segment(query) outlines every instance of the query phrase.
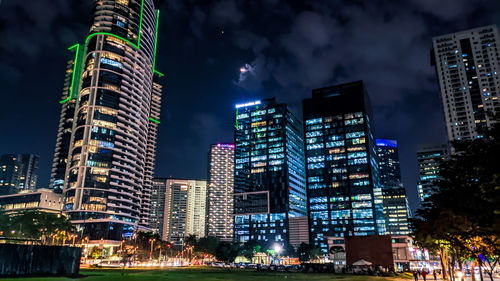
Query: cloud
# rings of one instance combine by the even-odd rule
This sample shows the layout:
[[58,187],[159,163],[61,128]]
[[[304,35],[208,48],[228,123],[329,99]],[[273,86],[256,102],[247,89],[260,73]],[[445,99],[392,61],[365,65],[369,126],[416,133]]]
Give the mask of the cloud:
[[211,12],[211,21],[217,24],[222,24],[220,25],[229,24],[239,24],[242,20],[244,18],[244,14],[240,11],[235,1],[231,0],[222,0],[224,1],[219,1],[215,3],[212,7]]

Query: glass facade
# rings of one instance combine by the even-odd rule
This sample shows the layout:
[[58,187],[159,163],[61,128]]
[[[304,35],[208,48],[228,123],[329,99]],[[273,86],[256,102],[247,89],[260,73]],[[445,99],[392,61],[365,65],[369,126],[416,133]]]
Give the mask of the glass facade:
[[289,218],[306,216],[306,202],[305,179],[304,156],[302,130],[302,123],[290,112],[285,104],[276,103],[275,98],[236,105],[235,140],[234,212],[235,216],[234,229],[234,237],[236,241],[258,240],[264,242],[270,242],[289,243]]
[[384,214],[386,225],[386,233],[390,235],[406,235],[409,233],[408,218],[410,215],[410,211],[406,195],[406,191],[401,182],[400,165],[398,150],[398,144],[396,140],[386,139],[376,139],[376,148],[379,164],[383,198]]
[[[161,94],[161,85],[157,82],[161,74],[154,69],[157,34],[156,35],[158,15],[151,0],[107,0],[95,2],[93,24],[84,44],[78,44],[70,48],[76,52],[74,61],[67,67],[71,74],[71,79],[68,74],[63,93],[61,121],[53,168],[52,183],[53,190],[60,191],[61,184],[65,200],[64,211],[90,240],[121,240],[132,235],[133,230],[140,226],[149,227],[149,212],[151,208],[151,194],[156,142],[156,134],[159,121]],[[64,176],[60,173],[65,165]],[[69,141],[67,133],[71,126]]]
[[381,186],[379,180],[379,169],[375,149],[374,130],[370,105],[363,83],[359,81],[330,87],[313,90],[313,97],[303,101],[303,105],[306,157],[307,184],[310,232],[310,244],[320,247],[324,253],[328,253],[328,237],[340,237],[366,235],[385,234],[385,226],[383,214]]
[[419,169],[419,181],[417,186],[419,198],[422,203],[433,193],[436,188],[435,182],[439,179],[439,166],[441,162],[447,158],[449,153],[448,146],[444,144],[440,145],[422,145],[418,147],[417,152],[417,158]]

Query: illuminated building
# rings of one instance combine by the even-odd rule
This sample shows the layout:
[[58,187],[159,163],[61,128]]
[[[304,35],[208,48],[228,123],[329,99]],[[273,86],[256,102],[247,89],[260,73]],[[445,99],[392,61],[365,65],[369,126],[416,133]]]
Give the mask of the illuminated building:
[[396,140],[388,139],[376,139],[376,148],[378,157],[380,173],[380,183],[384,189],[384,185],[391,184],[397,184],[401,183],[400,163],[399,158],[398,149],[398,145]]
[[39,157],[40,156],[32,154],[5,154],[0,156],[0,195],[13,194],[25,190],[32,190],[36,189],[37,179],[37,173]]
[[386,234],[393,235],[407,235],[409,232],[408,218],[410,215],[410,211],[407,198],[406,191],[401,182],[400,165],[398,150],[398,144],[396,140],[386,139],[376,139],[376,147],[379,164],[380,176],[380,180],[382,188],[384,213],[386,225]]
[[500,72],[500,40],[497,26],[491,25],[439,36],[433,38],[433,44],[432,63],[435,67],[441,91],[441,96],[449,141],[481,137],[480,130],[491,127],[495,120],[489,113],[500,113],[500,82],[499,78]]
[[311,244],[321,248],[324,253],[328,253],[328,237],[340,237],[385,234],[385,227],[382,200],[382,193],[379,178],[379,170],[376,153],[372,112],[367,93],[362,81],[349,83],[313,90],[312,97],[303,101],[304,126],[305,135],[307,184],[310,232],[310,238]]
[[234,144],[219,143],[210,146],[210,150],[208,159],[209,167],[208,165],[207,218],[207,236],[211,236],[224,241],[231,241],[233,238],[233,214],[234,206],[233,202],[234,182]]
[[149,228],[160,235],[163,240],[167,240],[167,231],[169,203],[170,194],[170,190],[167,183],[168,179],[166,178],[153,178],[153,187],[151,193],[151,203],[149,223]]
[[436,181],[439,180],[439,166],[443,160],[447,158],[449,153],[448,146],[444,144],[440,145],[420,145],[417,149],[417,158],[419,169],[419,181],[417,186],[419,199],[422,203],[433,193],[436,188]]
[[236,105],[235,142],[235,163],[234,208],[235,212],[234,235],[235,240],[242,242],[250,240],[256,240],[262,242],[286,244],[290,242],[290,236],[299,237],[301,235],[289,233],[301,230],[290,228],[290,224],[300,227],[300,223],[290,223],[295,220],[300,220],[306,216],[306,198],[302,124],[290,111],[285,104],[277,103],[274,98],[258,101]]
[[157,80],[163,75],[155,69],[159,10],[155,12],[153,0],[101,0],[94,2],[94,19],[89,34],[83,43],[73,45],[69,49],[74,52],[74,59],[68,64],[65,85],[63,90],[62,111],[50,186],[58,192],[62,188],[65,203],[63,210],[90,241],[102,240],[118,241],[132,236],[135,229],[149,226],[149,216],[157,130],[160,115],[161,87]]
[[162,237],[165,240],[173,242],[177,244],[182,244],[186,237],[190,235],[194,235],[198,238],[205,237],[206,231],[206,222],[207,182],[204,180],[171,179],[169,178],[160,180],[166,180],[165,203],[165,214],[163,218],[164,230]]
[[63,203],[61,194],[54,193],[52,190],[44,188],[40,188],[35,191],[31,190],[23,190],[16,194],[4,195],[0,195],[0,209],[4,210],[7,213],[12,213],[25,211],[30,210],[35,210],[44,212],[61,213]]

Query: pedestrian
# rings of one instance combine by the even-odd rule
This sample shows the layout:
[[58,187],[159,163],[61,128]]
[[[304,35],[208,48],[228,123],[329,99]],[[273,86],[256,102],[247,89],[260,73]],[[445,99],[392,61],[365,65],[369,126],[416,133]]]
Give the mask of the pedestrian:
[[427,271],[424,269],[422,272],[422,276],[424,281],[426,281]]
[[433,272],[434,280],[437,280],[437,273],[435,269]]
[[416,270],[414,271],[413,272],[413,276],[415,281],[418,281],[418,274]]

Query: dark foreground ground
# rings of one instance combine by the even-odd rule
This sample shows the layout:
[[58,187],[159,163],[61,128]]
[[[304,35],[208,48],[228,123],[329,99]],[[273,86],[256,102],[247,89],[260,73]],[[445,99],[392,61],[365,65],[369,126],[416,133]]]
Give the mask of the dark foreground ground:
[[228,281],[232,280],[239,281],[270,281],[283,280],[292,281],[296,280],[319,281],[333,280],[344,281],[400,281],[409,279],[397,278],[391,278],[364,276],[343,275],[337,274],[315,274],[272,272],[258,272],[251,270],[229,269],[200,267],[194,268],[189,268],[151,269],[144,270],[128,269],[124,270],[120,269],[87,269],[79,271],[81,276],[75,278],[57,277],[46,277],[14,278],[0,279],[4,281],[18,281],[22,280],[37,281],[64,281],[68,280],[87,281],[103,280],[108,281],[122,280],[126,281],[130,280],[133,281],[137,280],[144,281],[161,281],[165,280],[174,281],[188,280],[207,281]]

